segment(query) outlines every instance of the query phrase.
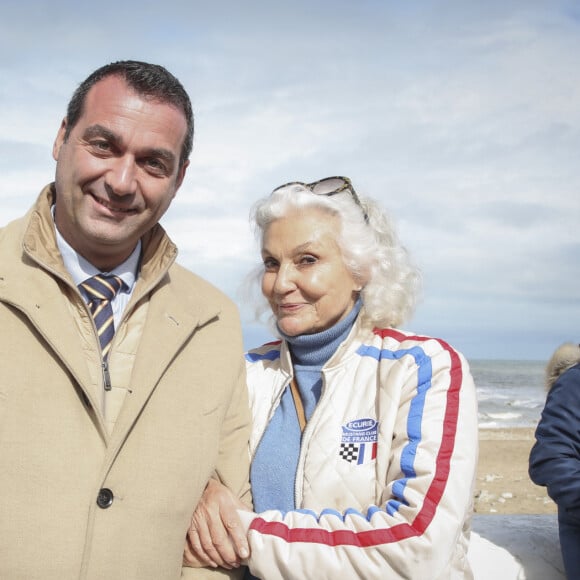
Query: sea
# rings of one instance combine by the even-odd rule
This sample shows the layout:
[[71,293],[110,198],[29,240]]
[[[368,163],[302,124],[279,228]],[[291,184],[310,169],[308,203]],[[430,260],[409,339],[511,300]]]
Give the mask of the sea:
[[540,418],[546,396],[544,384],[545,361],[501,360],[470,360],[469,363],[476,387],[479,407],[479,427],[483,429],[490,429],[520,427],[531,427],[535,428]]

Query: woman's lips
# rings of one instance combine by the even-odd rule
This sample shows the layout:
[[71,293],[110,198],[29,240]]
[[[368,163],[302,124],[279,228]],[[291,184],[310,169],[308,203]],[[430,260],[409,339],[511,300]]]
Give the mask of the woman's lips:
[[284,312],[291,312],[297,310],[298,310],[304,305],[301,303],[288,303],[286,304],[279,304],[278,306],[279,310],[280,310]]

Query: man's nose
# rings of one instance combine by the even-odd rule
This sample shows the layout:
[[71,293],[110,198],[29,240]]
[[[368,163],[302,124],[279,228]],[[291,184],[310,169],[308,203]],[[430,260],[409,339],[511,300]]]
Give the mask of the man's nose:
[[136,177],[137,167],[135,160],[132,156],[125,155],[112,160],[112,165],[106,176],[106,182],[114,194],[121,196],[126,195],[131,195],[135,193],[137,188],[137,181]]

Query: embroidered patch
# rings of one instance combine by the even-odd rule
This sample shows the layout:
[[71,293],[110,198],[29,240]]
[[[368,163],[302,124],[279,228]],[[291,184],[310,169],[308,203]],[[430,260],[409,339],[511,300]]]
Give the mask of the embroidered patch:
[[378,421],[370,418],[364,418],[351,421],[342,427],[342,435],[339,456],[345,461],[359,465],[367,463],[375,459],[377,452],[378,430]]

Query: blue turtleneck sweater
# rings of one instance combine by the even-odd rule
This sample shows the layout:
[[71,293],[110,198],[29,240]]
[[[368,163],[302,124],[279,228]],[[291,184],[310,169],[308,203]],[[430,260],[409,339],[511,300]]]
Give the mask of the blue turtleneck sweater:
[[[285,512],[295,509],[295,478],[300,452],[301,432],[290,386],[283,393],[280,404],[276,410],[258,446],[252,463],[250,475],[255,512],[259,513],[269,509],[275,509]],[[362,302],[359,298],[352,310],[345,318],[329,329],[315,334],[307,334],[293,337],[280,334],[288,344],[292,359],[294,374],[304,407],[306,421],[310,419],[321,394],[322,380],[322,368],[348,335],[361,308]]]

